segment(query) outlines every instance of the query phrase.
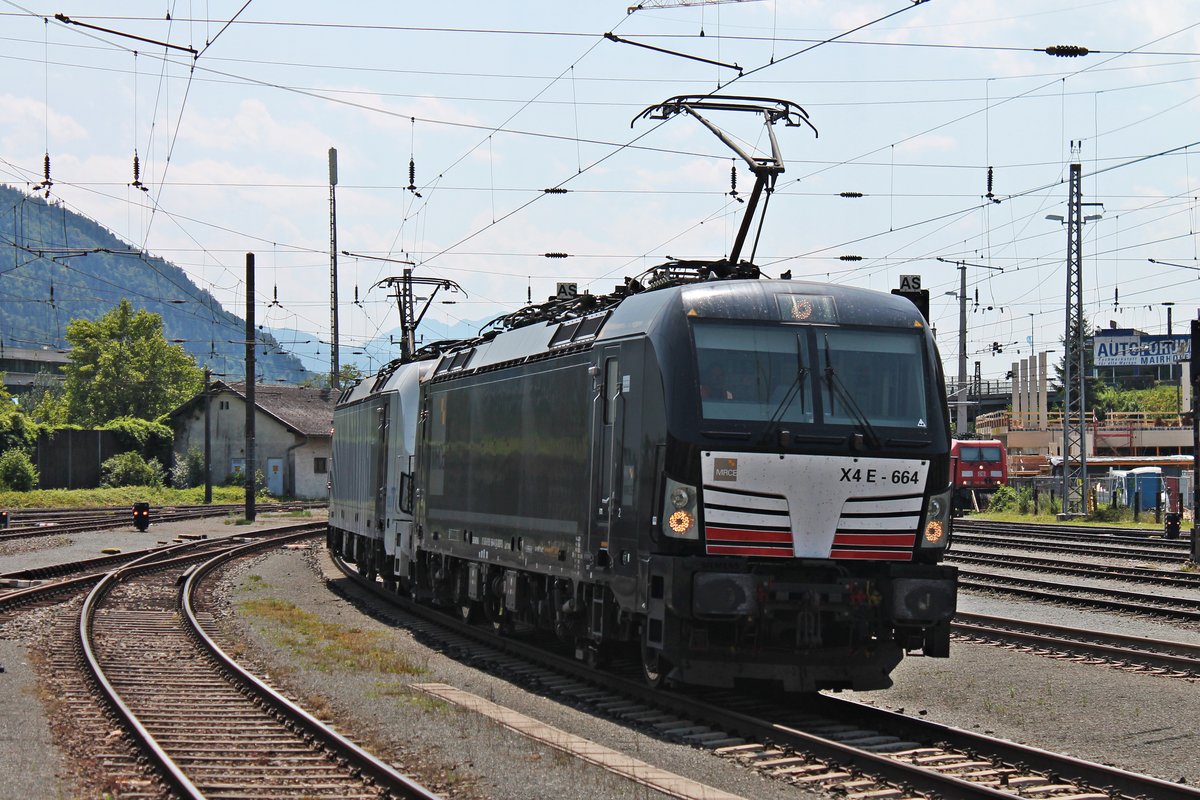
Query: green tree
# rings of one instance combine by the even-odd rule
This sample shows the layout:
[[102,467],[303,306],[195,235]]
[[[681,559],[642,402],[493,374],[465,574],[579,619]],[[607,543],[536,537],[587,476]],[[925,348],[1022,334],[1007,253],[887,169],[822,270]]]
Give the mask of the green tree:
[[[338,373],[339,377],[339,387],[344,388],[364,377],[364,373],[354,364],[347,363],[340,365]],[[330,388],[329,373],[315,373],[298,382],[298,386],[310,388]]]
[[62,382],[45,370],[41,370],[36,374],[30,389],[21,399],[22,410],[32,421],[49,426],[60,426],[66,424],[68,411],[65,394]]
[[[1098,388],[1104,384],[1095,374],[1095,365],[1092,330],[1090,322],[1085,313],[1081,322],[1081,326],[1084,333],[1083,350],[1084,392],[1085,408],[1089,413],[1094,410],[1106,411],[1111,410],[1098,401]],[[1064,351],[1063,357],[1054,365],[1055,377],[1050,389],[1060,409],[1064,401],[1065,394],[1063,388],[1066,360],[1070,358],[1073,368],[1079,368],[1078,333],[1079,329],[1072,318],[1069,340],[1059,339]]]
[[118,306],[95,322],[77,318],[68,325],[66,337],[71,346],[70,360],[65,369],[64,391],[70,420],[79,424],[95,426],[123,416],[154,420],[191,398],[203,388],[203,371],[196,366],[194,359],[179,346],[168,343],[163,335],[163,323],[160,315],[141,310],[135,311],[127,299],[122,299]]
[[32,419],[21,413],[13,398],[4,385],[3,379],[4,373],[0,372],[0,452],[17,448],[31,454],[38,437],[39,426]]

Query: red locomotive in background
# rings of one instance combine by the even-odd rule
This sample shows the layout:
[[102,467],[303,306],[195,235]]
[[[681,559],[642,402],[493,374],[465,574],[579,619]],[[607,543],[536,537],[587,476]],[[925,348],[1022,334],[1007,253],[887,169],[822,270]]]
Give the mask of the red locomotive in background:
[[954,487],[953,504],[956,513],[984,508],[989,497],[997,488],[1008,483],[1008,464],[1006,447],[1003,442],[997,439],[962,440],[954,438],[951,445],[952,482]]

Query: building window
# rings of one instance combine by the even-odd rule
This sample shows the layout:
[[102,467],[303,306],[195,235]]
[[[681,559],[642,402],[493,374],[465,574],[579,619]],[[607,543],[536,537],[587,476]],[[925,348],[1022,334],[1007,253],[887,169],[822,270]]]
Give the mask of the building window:
[[219,403],[219,410],[229,410],[229,401],[225,400],[221,400]]
[[314,457],[313,468],[314,474],[323,474],[327,473],[327,458],[323,457]]

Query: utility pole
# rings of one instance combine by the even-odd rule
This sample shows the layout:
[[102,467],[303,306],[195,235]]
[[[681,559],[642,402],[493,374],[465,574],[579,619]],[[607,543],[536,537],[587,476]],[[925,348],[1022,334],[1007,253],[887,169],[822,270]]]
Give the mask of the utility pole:
[[[440,289],[447,289],[454,292],[463,291],[457,283],[451,280],[413,276],[411,268],[416,265],[412,261],[367,255],[346,251],[342,251],[346,256],[404,265],[402,277],[390,277],[382,279],[373,288],[387,286],[394,289],[401,321],[401,361],[411,361],[416,351],[416,330]],[[416,312],[415,284],[433,287],[429,297],[425,299],[425,304],[420,313]]]
[[960,272],[960,285],[958,295],[959,304],[958,361],[958,379],[955,394],[956,416],[956,436],[962,438],[967,432],[967,400],[965,394],[967,387],[967,316],[966,267],[971,266],[1002,271],[1001,267],[951,260],[939,257],[938,261],[956,265]]
[[211,370],[206,366],[204,373],[204,414],[205,418],[204,441],[204,470],[205,474],[204,493],[204,504],[212,504],[211,448]]
[[[1082,260],[1082,228],[1081,163],[1071,163],[1070,168],[1067,231],[1065,333],[1063,431],[1063,477],[1062,494],[1064,515],[1079,516],[1087,514],[1086,413],[1084,354]],[[1078,464],[1071,464],[1072,449],[1078,449]],[[1073,415],[1077,422],[1072,424]]]
[[330,196],[330,269],[331,305],[330,309],[331,329],[331,341],[330,386],[334,389],[340,388],[339,342],[338,329],[338,274],[336,213],[337,153],[336,149],[331,147],[328,152]]
[[1190,321],[1191,348],[1190,377],[1192,383],[1191,406],[1193,441],[1193,470],[1192,474],[1193,504],[1193,526],[1190,536],[1191,562],[1200,563],[1200,530],[1197,525],[1200,520],[1200,401],[1197,396],[1200,391],[1200,330],[1200,320],[1194,319]]
[[255,504],[255,465],[256,461],[255,444],[255,376],[256,372],[255,357],[255,317],[254,313],[255,293],[254,275],[255,258],[253,253],[246,253],[246,329],[245,358],[246,362],[245,423],[245,517],[247,521],[254,521],[256,513]]
[[967,433],[967,410],[965,393],[967,376],[967,342],[966,323],[967,315],[966,306],[967,302],[966,291],[966,265],[960,262],[959,266],[960,276],[959,298],[958,367],[958,385],[956,395],[957,404],[956,413],[956,434],[958,438],[963,438]]

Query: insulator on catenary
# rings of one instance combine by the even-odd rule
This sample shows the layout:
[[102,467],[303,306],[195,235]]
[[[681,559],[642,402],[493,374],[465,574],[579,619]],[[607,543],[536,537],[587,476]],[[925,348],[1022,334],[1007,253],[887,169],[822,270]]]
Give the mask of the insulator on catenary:
[[1074,45],[1056,45],[1045,48],[1046,54],[1058,57],[1078,57],[1088,55],[1090,51],[1086,47]]
[[737,179],[736,166],[731,166],[731,188],[730,195],[736,197],[738,193],[737,190]]
[[543,254],[545,258],[560,259],[564,259],[569,257],[569,254],[564,252],[548,252]]
[[846,261],[859,261],[863,260],[863,257],[858,255],[843,255],[839,256],[839,260]]
[[543,192],[547,194],[564,194],[569,193],[567,189],[559,187],[545,188]]
[[864,197],[864,194],[862,192],[854,191],[844,191],[839,194],[840,197],[847,198],[851,198],[855,199]]

